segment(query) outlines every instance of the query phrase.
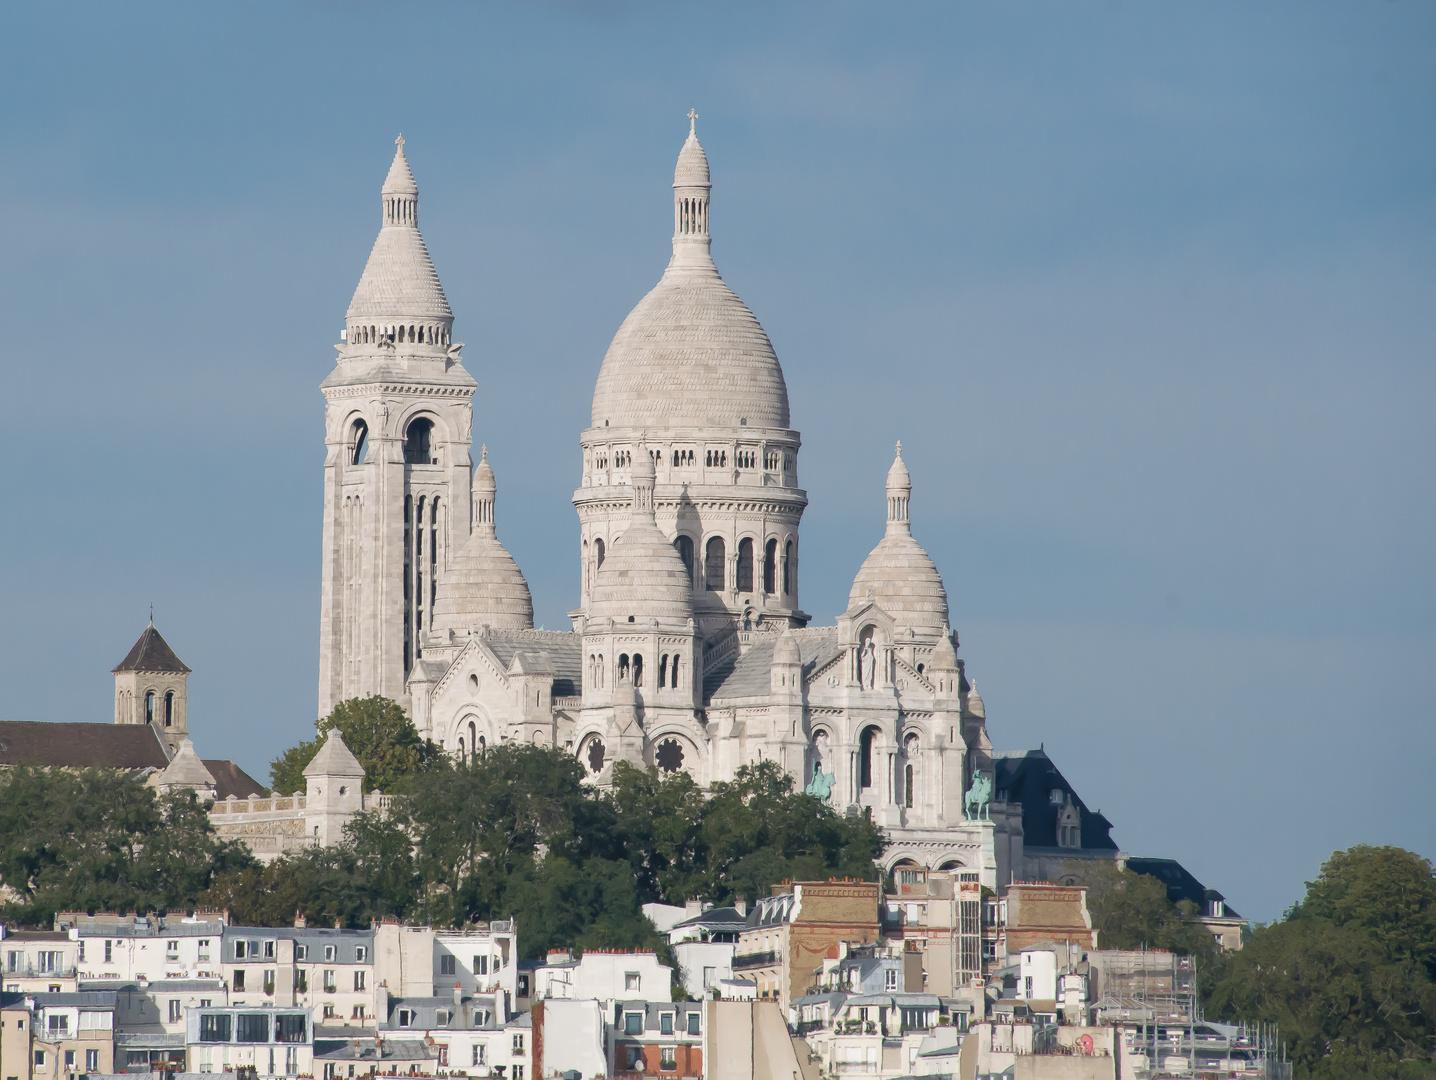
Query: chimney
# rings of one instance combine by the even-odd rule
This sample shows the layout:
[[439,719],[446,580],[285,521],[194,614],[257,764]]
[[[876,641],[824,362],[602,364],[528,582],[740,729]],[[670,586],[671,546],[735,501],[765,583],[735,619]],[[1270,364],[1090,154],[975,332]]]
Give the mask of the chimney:
[[453,1003],[456,1011],[462,1007],[462,992],[461,983],[455,982],[453,990]]
[[307,920],[305,916],[297,910],[294,921],[294,928],[299,929],[305,929],[307,926]]
[[739,915],[746,917],[748,910],[746,899],[744,896],[740,895],[734,898],[732,905]]
[[694,897],[687,900],[685,904],[685,917],[691,917],[701,915],[703,911],[703,906],[702,901],[698,898]]

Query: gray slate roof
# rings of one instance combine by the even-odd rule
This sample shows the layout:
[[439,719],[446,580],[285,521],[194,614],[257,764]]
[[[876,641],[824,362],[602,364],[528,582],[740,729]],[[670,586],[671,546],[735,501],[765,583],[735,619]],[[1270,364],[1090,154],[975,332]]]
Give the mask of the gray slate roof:
[[[780,635],[774,634],[754,641],[745,647],[741,653],[718,661],[704,672],[704,695],[712,705],[769,694],[773,651]],[[836,626],[791,631],[800,651],[804,679],[839,654]]]
[[188,673],[192,670],[179,659],[154,626],[150,623],[123,660],[112,670],[112,674],[124,671],[165,672]]
[[0,721],[0,765],[28,764],[64,768],[86,768],[90,767],[164,770],[170,761],[154,729],[144,724]]
[[517,653],[545,653],[554,670],[554,680],[552,692],[554,696],[571,696],[581,693],[583,666],[581,636],[570,631],[525,630],[503,630],[490,628],[482,639],[507,668]]

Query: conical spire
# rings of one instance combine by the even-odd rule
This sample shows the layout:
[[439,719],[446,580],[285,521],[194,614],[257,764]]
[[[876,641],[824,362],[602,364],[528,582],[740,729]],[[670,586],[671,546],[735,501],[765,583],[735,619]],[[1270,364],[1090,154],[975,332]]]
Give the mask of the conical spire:
[[418,226],[418,189],[404,151],[403,136],[396,139],[396,151],[381,192],[381,228],[348,310],[348,344],[355,345],[401,342],[448,347],[453,316]]

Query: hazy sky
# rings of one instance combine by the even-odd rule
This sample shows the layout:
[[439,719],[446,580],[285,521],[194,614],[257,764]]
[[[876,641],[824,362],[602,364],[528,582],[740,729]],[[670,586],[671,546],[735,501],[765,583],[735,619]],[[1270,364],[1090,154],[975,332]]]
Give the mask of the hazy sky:
[[421,189],[421,222],[477,381],[475,440],[487,442],[499,482],[498,531],[530,579],[540,623],[562,628],[577,596],[575,486],[593,382],[610,336],[667,263],[672,172],[692,105],[712,164],[714,258],[768,330],[785,368],[810,506],[803,523],[802,607],[830,624],[884,521],[882,480],[899,437],[914,478],[913,527],[944,573],[968,671],[980,685],[998,749],[1045,748],[1130,854],[1175,857],[1251,918],[1276,917],[1331,850],[1356,842],[1397,843],[1436,857],[1436,482],[1436,8],[1424,3],[1150,4],[960,5],[11,5],[0,77],[0,457],[0,718],[107,721],[113,713],[110,673],[155,609],[158,627],[190,666],[190,728],[204,756],[232,756],[262,780],[275,753],[312,733],[316,707],[324,375],[379,219],[379,190],[400,130]]

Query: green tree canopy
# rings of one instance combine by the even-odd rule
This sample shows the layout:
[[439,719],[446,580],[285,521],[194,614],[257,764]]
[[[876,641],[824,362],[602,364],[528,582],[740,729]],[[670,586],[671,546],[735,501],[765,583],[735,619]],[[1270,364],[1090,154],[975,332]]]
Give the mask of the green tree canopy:
[[1361,846],[1334,853],[1283,922],[1253,931],[1242,950],[1226,957],[1203,997],[1207,1014],[1215,1019],[1278,1023],[1292,1058],[1296,1080],[1345,1080],[1364,1077],[1397,1080],[1436,1077],[1436,987],[1431,966],[1436,947],[1436,885],[1429,860],[1398,848]]
[[364,791],[394,792],[423,765],[438,754],[434,744],[420,738],[412,722],[397,703],[379,695],[355,698],[338,703],[330,714],[319,721],[317,739],[304,741],[282,753],[270,763],[271,791],[285,795],[306,789],[303,772],[321,746],[330,731],[337,728],[345,743],[365,769]]
[[217,877],[255,865],[243,846],[216,838],[205,807],[191,791],[160,795],[129,772],[109,769],[64,770],[19,765],[0,773],[0,879],[19,899],[5,914],[28,925],[45,924],[60,910],[162,910],[192,906]]
[[1210,958],[1217,954],[1214,937],[1193,920],[1199,913],[1191,902],[1173,903],[1169,898],[1166,885],[1156,877],[1120,868],[1114,863],[1101,863],[1085,869],[1082,880],[1087,887],[1087,904],[1101,949],[1135,949],[1143,947]]

